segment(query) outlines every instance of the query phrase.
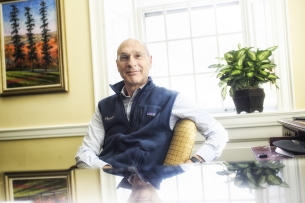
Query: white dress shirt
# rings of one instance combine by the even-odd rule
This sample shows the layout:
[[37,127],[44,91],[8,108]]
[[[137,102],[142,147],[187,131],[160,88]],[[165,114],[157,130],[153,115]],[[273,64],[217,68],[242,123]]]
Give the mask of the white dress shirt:
[[[207,162],[212,161],[219,157],[228,140],[228,136],[227,132],[222,125],[197,105],[191,101],[187,99],[187,97],[181,93],[179,93],[174,103],[170,120],[170,128],[173,129],[177,121],[182,118],[187,118],[192,120],[196,123],[197,131],[205,137],[205,141],[196,154],[203,158]],[[87,132],[83,140],[82,146],[80,146],[75,157],[78,168],[101,168],[108,164],[102,160],[100,160],[98,156],[102,150],[102,147],[104,143],[105,133],[100,111],[96,108],[94,115],[89,124]],[[124,87],[121,93],[122,96],[126,113],[129,120],[130,111],[133,101],[140,88],[135,91],[132,97],[126,96]]]

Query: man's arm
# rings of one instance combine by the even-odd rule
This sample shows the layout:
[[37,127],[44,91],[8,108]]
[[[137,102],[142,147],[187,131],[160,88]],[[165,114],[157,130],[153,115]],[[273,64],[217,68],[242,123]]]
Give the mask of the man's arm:
[[89,124],[87,133],[86,134],[83,140],[83,141],[82,145],[78,148],[78,151],[75,157],[76,161],[76,164],[78,168],[101,168],[109,164],[99,159],[98,155],[99,155],[103,145],[104,141],[105,133],[103,124],[101,119],[101,115],[97,107],[95,111],[95,112]]
[[[225,146],[228,139],[228,134],[221,124],[217,121],[210,115],[193,102],[189,100],[186,96],[181,93],[179,93],[174,104],[172,111],[172,115],[170,121],[170,126],[173,130],[175,124],[179,119],[183,118],[187,118],[192,120],[195,122],[198,132],[206,138],[205,142],[203,144],[200,148],[195,154],[194,156],[203,161],[208,161],[206,162],[212,161],[219,157]],[[190,160],[187,162],[191,162]]]

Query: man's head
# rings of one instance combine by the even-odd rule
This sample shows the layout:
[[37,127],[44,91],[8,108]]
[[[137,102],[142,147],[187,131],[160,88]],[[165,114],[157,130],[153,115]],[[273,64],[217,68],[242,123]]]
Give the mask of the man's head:
[[151,185],[149,183],[143,182],[142,181],[137,175],[134,175],[134,176],[131,183],[132,185],[132,192],[127,202],[128,203],[162,203],[162,201],[159,197],[156,189]]
[[144,43],[136,39],[131,38],[122,42],[118,48],[117,52],[117,56],[118,56],[116,61],[118,70],[120,74],[124,81],[127,88],[135,89],[141,86],[146,83],[148,78],[149,72],[152,66],[152,58],[149,54],[147,47]]

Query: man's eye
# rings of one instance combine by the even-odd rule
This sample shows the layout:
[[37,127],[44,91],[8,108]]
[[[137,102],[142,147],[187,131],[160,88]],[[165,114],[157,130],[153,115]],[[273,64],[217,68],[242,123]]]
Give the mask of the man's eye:
[[128,60],[129,56],[127,55],[120,55],[120,59],[121,61]]
[[134,57],[137,59],[140,59],[144,56],[141,54],[136,54]]

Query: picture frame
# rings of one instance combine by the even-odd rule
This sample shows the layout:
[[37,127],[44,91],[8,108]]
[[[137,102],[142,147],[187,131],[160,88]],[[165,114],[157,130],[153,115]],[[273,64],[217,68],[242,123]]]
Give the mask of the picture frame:
[[70,203],[74,202],[74,185],[73,183],[74,179],[74,175],[73,170],[55,170],[53,171],[42,171],[20,172],[10,172],[4,173],[5,193],[7,201],[16,201],[20,202],[24,201],[37,202],[53,202]]
[[64,15],[63,0],[0,0],[0,84],[0,96],[5,96],[31,94],[57,92],[68,92],[68,78],[67,65]]

